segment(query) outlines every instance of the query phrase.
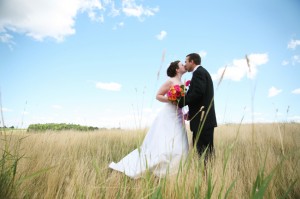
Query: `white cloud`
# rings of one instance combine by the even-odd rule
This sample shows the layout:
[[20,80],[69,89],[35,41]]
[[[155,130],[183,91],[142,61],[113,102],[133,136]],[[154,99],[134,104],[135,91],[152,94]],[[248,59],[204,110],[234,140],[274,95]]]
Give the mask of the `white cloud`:
[[142,20],[142,17],[145,16],[152,16],[157,12],[159,11],[159,8],[145,8],[144,6],[140,5],[136,5],[135,0],[123,0],[122,3],[122,9],[123,13],[127,16],[132,16],[137,17]]
[[124,27],[124,22],[121,22],[119,23],[113,27],[113,30],[118,30],[116,29],[120,28]]
[[158,40],[162,40],[166,37],[167,33],[167,32],[163,30],[164,31],[162,31],[157,35],[156,36],[156,37]]
[[1,1],[0,6],[0,29],[15,32],[24,33],[29,36],[37,40],[42,40],[46,37],[52,37],[58,41],[62,41],[65,36],[71,35],[75,33],[75,29],[73,27],[75,22],[74,19],[80,6],[80,2],[78,1],[67,0],[62,4],[60,0],[51,0],[53,1],[41,0],[38,1],[34,0],[21,1],[15,0],[11,0],[9,1]]
[[278,89],[273,86],[269,89],[268,96],[269,97],[273,97],[277,95],[283,91],[280,89]]
[[296,89],[291,92],[294,94],[300,94],[300,88]]
[[137,6],[134,0],[123,0],[120,8],[115,8],[114,1],[108,0],[101,1],[99,0],[64,0],[63,3],[59,0],[28,0],[24,1],[14,0],[9,0],[5,1],[0,1],[0,42],[6,43],[12,40],[11,32],[24,34],[35,39],[35,40],[42,41],[46,38],[52,38],[58,41],[63,41],[65,37],[72,35],[76,33],[75,26],[75,20],[78,13],[86,13],[92,21],[100,22],[104,22],[105,15],[114,17],[120,14],[119,10],[123,10],[124,14],[128,16],[138,17],[140,20],[144,16],[151,16],[158,12],[158,8],[146,8],[142,5]]
[[297,116],[292,116],[288,118],[289,121],[296,122],[300,122],[300,116],[299,116],[295,115]]
[[2,109],[3,112],[12,112],[12,110],[4,107]]
[[80,0],[79,9],[83,12],[87,12],[89,17],[92,21],[94,21],[102,23],[104,22],[104,19],[103,12],[105,9],[104,5],[98,0],[82,0],[81,2]]
[[282,61],[282,65],[284,66],[290,64],[291,63],[293,65],[299,64],[300,62],[300,55],[293,55],[288,62],[287,60]]
[[102,23],[104,22],[104,16],[103,15],[99,16],[97,16],[97,13],[93,11],[90,11],[88,14],[89,18],[93,21],[99,22]]
[[300,56],[298,55],[294,55],[292,58],[292,64],[294,65],[298,63],[300,63]]
[[123,27],[124,26],[124,22],[120,22],[118,25],[119,27]]
[[202,50],[202,51],[199,52],[200,57],[202,58],[206,57],[207,53],[207,52]]
[[265,54],[251,54],[248,56],[250,64],[250,67],[253,66],[261,65],[264,64],[268,62],[268,54],[264,53]]
[[282,60],[282,65],[285,66],[289,64],[289,62],[285,60],[283,62]]
[[296,40],[292,39],[288,44],[288,48],[291,49],[295,49],[299,44],[300,46],[300,40]]
[[0,42],[8,44],[8,48],[9,46],[10,50],[13,50],[13,45],[15,45],[15,42],[13,42],[13,36],[5,32],[2,32],[2,34],[0,30]]
[[115,8],[115,3],[113,2],[111,2],[111,12],[110,10],[109,16],[115,17],[120,15],[120,10]]
[[[265,54],[252,54],[248,55],[249,65],[250,66],[248,66],[246,58],[233,60],[227,67],[225,73],[223,77],[225,79],[229,79],[235,81],[239,81],[244,77],[246,76],[251,79],[255,77],[257,73],[257,67],[261,65],[266,64],[268,61],[268,54],[264,53]],[[221,78],[224,71],[225,67],[222,67],[218,69],[217,74],[212,74],[212,76],[213,80],[217,80]]]
[[12,42],[12,40],[13,36],[11,35],[6,33],[2,33],[1,35],[0,33],[0,42],[4,43],[8,43]]
[[121,84],[115,83],[114,82],[108,83],[97,82],[96,84],[96,88],[102,89],[105,90],[116,91],[120,91],[121,89]]

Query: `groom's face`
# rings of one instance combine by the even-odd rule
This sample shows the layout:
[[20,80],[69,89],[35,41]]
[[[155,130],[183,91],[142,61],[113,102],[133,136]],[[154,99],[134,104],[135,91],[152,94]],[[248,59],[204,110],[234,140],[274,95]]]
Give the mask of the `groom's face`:
[[189,60],[189,56],[187,56],[185,60],[185,68],[188,72],[192,72],[194,68],[194,66],[193,61],[191,61]]

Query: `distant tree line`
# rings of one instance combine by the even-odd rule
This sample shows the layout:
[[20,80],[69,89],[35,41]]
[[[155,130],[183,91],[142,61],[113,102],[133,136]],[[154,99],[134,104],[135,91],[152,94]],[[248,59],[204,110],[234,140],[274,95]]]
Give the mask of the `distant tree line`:
[[27,131],[27,132],[32,131],[58,131],[67,130],[84,131],[90,131],[99,130],[99,128],[98,127],[86,126],[82,126],[77,124],[73,124],[57,123],[48,123],[44,124],[32,124],[28,126]]
[[14,129],[16,127],[13,126],[9,127],[3,126],[5,127],[0,127],[0,129]]

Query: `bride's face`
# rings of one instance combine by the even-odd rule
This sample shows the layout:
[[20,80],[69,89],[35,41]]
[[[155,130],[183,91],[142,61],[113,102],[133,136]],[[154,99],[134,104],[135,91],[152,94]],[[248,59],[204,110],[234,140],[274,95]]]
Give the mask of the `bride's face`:
[[178,73],[184,74],[186,71],[185,67],[180,61],[178,64],[179,69],[178,67]]

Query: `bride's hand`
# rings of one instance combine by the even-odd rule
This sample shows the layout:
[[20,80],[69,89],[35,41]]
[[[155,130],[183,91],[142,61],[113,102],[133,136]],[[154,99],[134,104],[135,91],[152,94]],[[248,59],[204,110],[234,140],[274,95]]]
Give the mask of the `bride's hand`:
[[190,120],[189,115],[187,112],[186,114],[184,114],[183,118],[184,116],[184,120],[189,121]]
[[172,104],[177,106],[179,104],[175,101],[171,102]]

